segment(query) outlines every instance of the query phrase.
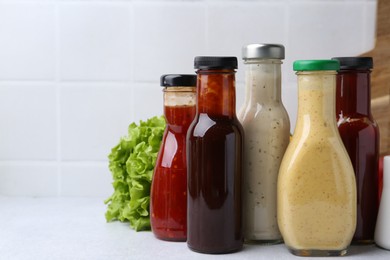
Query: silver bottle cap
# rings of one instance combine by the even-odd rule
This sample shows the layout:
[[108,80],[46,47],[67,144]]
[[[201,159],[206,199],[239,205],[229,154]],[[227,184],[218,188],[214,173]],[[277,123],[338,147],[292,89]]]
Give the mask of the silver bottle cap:
[[285,49],[283,45],[279,44],[251,44],[244,46],[242,49],[242,58],[243,60],[254,59],[284,59],[285,57]]

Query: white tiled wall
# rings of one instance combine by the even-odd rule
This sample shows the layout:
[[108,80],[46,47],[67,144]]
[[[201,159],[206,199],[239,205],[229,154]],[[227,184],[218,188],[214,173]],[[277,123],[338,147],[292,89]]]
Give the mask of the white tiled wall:
[[[240,57],[241,46],[251,43],[283,43],[286,47],[286,59],[283,68],[283,98],[294,127],[296,116],[297,95],[292,63],[295,59],[329,58],[333,56],[357,55],[373,48],[375,41],[376,0],[244,0],[240,1],[196,0],[154,0],[142,1],[120,0],[0,0],[0,195],[45,196],[93,196],[108,197],[112,191],[110,174],[107,164],[107,156],[120,137],[125,134],[130,123],[162,113],[162,96],[159,80],[160,75],[168,73],[193,73],[193,57],[199,55],[232,55]],[[244,96],[243,67],[241,62],[237,75],[237,107],[241,106]]]
[[135,26],[132,15],[132,7],[128,2],[120,3],[112,3],[108,2],[99,3],[80,1],[68,1],[71,3],[64,3],[59,5],[58,20],[58,47],[59,79],[65,81],[127,81],[131,79],[131,73],[134,58],[132,54],[135,36],[133,27]]
[[55,80],[56,42],[56,6],[52,4],[35,3],[32,1],[28,3],[20,4],[15,1],[15,3],[10,1],[4,3],[0,1],[0,80]]

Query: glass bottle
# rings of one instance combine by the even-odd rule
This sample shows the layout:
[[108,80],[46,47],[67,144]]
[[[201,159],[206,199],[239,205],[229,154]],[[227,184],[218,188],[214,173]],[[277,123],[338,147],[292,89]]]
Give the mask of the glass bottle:
[[187,244],[191,250],[204,253],[227,253],[240,250],[243,245],[241,197],[241,183],[243,148],[243,129],[236,116],[235,109],[235,70],[237,66],[237,57],[207,57],[201,56],[195,58],[195,68],[198,74],[197,91],[197,110],[195,118],[188,131],[187,141],[188,171],[188,233]]
[[390,250],[390,156],[384,156],[383,167],[383,189],[378,215],[375,231],[375,241],[378,246],[385,249]]
[[283,242],[277,223],[276,196],[278,175],[281,161],[289,142],[290,132],[290,121],[281,99],[281,65],[284,58],[284,46],[277,44],[251,44],[244,47],[242,54],[245,65],[246,93],[246,99],[238,116],[245,133],[245,150],[243,180],[243,216],[244,236],[246,241],[273,244]]
[[340,137],[336,123],[335,110],[335,98],[336,72],[339,68],[339,62],[335,60],[304,60],[294,62],[294,68],[297,72],[298,78],[298,113],[296,127],[291,141],[284,156],[279,173],[278,184],[278,224],[286,245],[293,254],[301,256],[333,256],[346,254],[356,228],[356,184],[352,164]]
[[373,61],[371,57],[340,57],[332,59],[340,61],[340,69],[337,75],[336,102],[336,115],[339,132],[351,160],[355,173],[357,192],[357,225],[353,240],[354,243],[365,244],[374,242],[374,236],[376,220],[379,206],[378,195],[378,170],[379,148],[379,129],[371,114],[370,81],[370,74],[373,67]]
[[151,222],[152,231],[156,237],[163,240],[178,241],[186,241],[187,233],[187,175],[186,152],[186,137],[188,128],[194,118],[196,110],[196,75],[180,75],[170,74],[161,76],[161,84],[164,88],[164,114],[167,124],[160,149],[158,155],[152,181],[150,206]]

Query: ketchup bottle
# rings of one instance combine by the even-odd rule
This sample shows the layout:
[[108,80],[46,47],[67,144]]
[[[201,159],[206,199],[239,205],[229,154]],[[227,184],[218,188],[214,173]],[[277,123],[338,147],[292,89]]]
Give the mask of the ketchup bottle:
[[150,206],[151,220],[151,227],[153,232],[156,237],[163,240],[178,241],[186,241],[187,231],[187,176],[186,153],[186,136],[188,128],[194,118],[196,109],[196,75],[171,75],[162,75],[160,85],[164,87],[164,113],[167,124],[157,159],[152,181]]
[[371,57],[338,57],[332,59],[339,60],[340,64],[340,69],[337,76],[336,103],[336,114],[340,135],[351,160],[355,173],[357,188],[357,224],[355,233],[353,239],[353,243],[364,244],[370,244],[374,242],[374,234],[379,205],[378,196],[378,171],[379,145],[379,129],[371,113],[370,99],[370,74],[373,67],[373,61]]
[[197,88],[197,110],[195,118],[188,131],[187,143],[188,169],[188,234],[187,245],[191,250],[203,253],[227,253],[241,250],[243,243],[241,197],[241,183],[243,152],[243,129],[236,116],[235,97],[235,70],[237,66],[237,57],[195,57],[195,66],[198,75]]

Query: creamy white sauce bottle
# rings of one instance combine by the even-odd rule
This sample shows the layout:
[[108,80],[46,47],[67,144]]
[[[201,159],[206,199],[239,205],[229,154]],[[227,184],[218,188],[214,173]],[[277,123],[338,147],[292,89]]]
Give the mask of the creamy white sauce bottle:
[[376,224],[375,237],[375,241],[378,246],[385,249],[390,250],[390,156],[385,156],[383,164],[383,187],[378,216]]
[[246,95],[245,102],[239,112],[238,117],[244,129],[245,134],[243,184],[243,221],[245,241],[251,243],[275,244],[283,241],[277,223],[277,210],[276,201],[278,172],[284,154],[289,142],[290,130],[290,123],[288,115],[281,99],[281,65],[284,58],[284,46],[279,44],[251,44],[243,47],[242,54],[245,66],[245,73]]

